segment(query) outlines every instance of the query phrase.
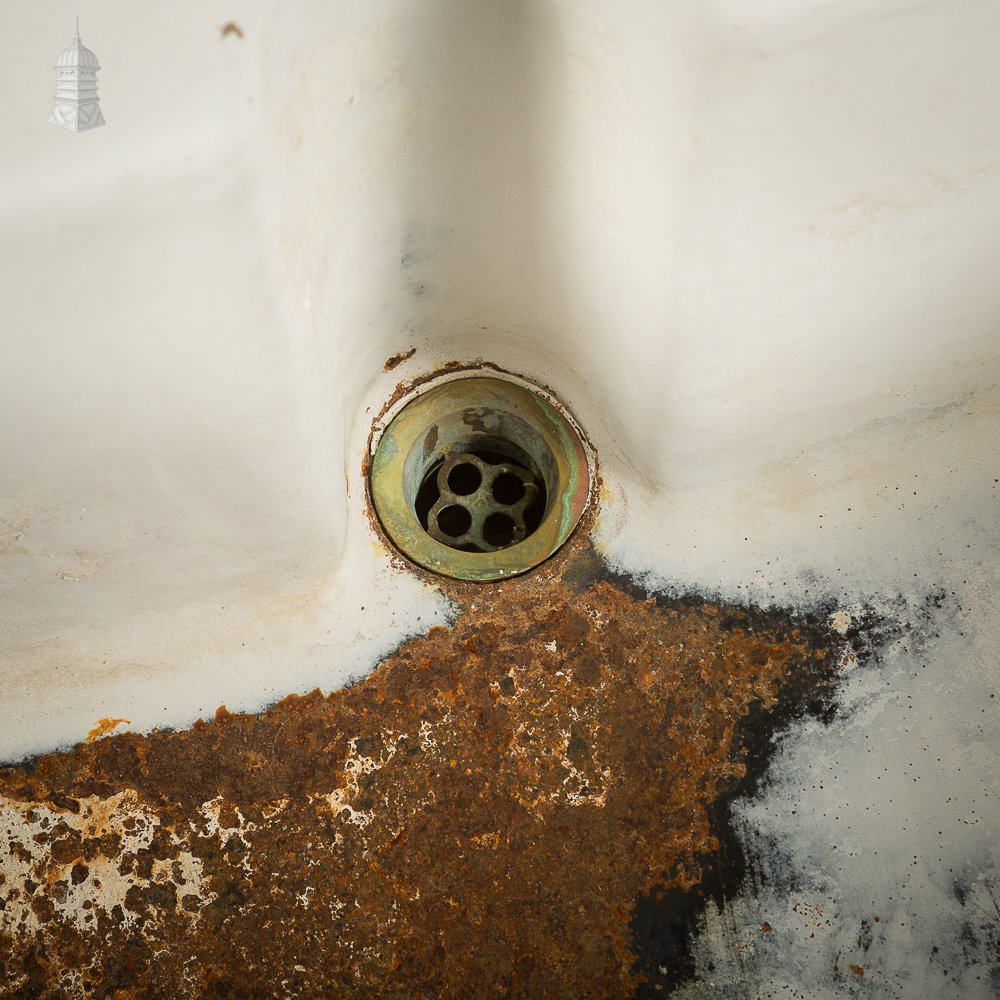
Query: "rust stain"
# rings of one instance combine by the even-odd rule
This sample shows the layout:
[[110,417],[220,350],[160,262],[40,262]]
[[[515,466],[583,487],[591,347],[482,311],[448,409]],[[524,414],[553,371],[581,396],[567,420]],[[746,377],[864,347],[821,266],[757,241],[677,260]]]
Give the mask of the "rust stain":
[[848,968],[850,972],[859,977],[863,977],[865,973],[864,967],[854,964],[849,964]]
[[386,360],[383,367],[385,372],[389,372],[393,370],[405,361],[414,356],[416,352],[416,347],[411,347],[409,350],[392,355]]
[[0,997],[42,996],[245,997],[631,997],[644,981],[631,929],[637,898],[652,892],[697,896],[721,844],[713,812],[753,768],[749,724],[829,689],[838,656],[827,655],[833,638],[782,612],[759,612],[692,599],[658,603],[609,573],[580,539],[536,571],[493,587],[436,580],[462,607],[454,623],[407,642],[363,680],[344,690],[290,697],[257,716],[218,711],[186,732],[123,733],[2,770],[0,779]]
[[131,720],[124,718],[103,717],[98,720],[96,724],[88,733],[86,740],[89,744],[105,737],[120,725],[126,724],[130,724]]
[[244,32],[240,26],[231,20],[221,28],[221,37],[225,38],[230,35],[234,35],[238,38],[242,39],[244,36]]

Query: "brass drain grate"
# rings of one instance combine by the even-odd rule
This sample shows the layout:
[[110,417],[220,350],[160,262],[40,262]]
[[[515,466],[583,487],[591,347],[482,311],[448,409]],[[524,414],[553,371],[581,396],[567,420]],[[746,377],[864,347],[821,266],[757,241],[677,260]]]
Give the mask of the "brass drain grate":
[[451,455],[432,473],[439,497],[428,512],[426,528],[431,537],[450,547],[467,551],[491,552],[522,541],[537,528],[537,523],[530,526],[525,514],[539,498],[541,491],[537,482],[540,475],[512,462],[493,463],[471,451]]
[[402,408],[383,433],[373,458],[370,477],[371,497],[379,520],[393,544],[411,560],[436,572],[469,580],[493,580],[524,572],[550,556],[568,538],[586,506],[590,484],[587,456],[580,436],[566,416],[549,400],[519,383],[483,376],[453,379],[422,393]]

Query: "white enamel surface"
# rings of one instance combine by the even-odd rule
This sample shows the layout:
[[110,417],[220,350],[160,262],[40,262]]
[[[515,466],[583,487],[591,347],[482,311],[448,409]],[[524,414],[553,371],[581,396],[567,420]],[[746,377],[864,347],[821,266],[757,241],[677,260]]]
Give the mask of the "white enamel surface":
[[[70,36],[76,8],[7,3],[0,155],[0,756],[7,758],[79,740],[100,716],[127,716],[135,728],[187,724],[217,707],[256,709],[287,692],[340,686],[400,640],[447,616],[439,595],[391,566],[364,519],[359,468],[370,422],[398,381],[454,359],[486,358],[550,385],[569,405],[596,445],[606,488],[596,537],[609,560],[657,585],[805,607],[823,597],[874,605],[918,626],[925,595],[942,588],[948,598],[924,645],[898,643],[880,670],[844,677],[842,716],[830,726],[802,725],[783,744],[768,793],[741,813],[746,844],[773,879],[710,920],[698,956],[723,981],[794,987],[807,996],[989,996],[987,976],[958,954],[962,922],[987,926],[950,888],[958,872],[984,899],[997,862],[997,546],[1000,281],[1000,7],[990,2],[557,2],[176,3],[142,11],[118,1],[80,12],[83,41],[98,54],[105,128],[77,136],[48,125],[53,60]],[[860,920],[879,912],[884,937],[864,955],[865,979],[844,975]],[[825,910],[823,934],[798,926],[806,903]],[[387,375],[384,359],[412,346],[416,356]],[[234,20],[245,37],[220,34]]]

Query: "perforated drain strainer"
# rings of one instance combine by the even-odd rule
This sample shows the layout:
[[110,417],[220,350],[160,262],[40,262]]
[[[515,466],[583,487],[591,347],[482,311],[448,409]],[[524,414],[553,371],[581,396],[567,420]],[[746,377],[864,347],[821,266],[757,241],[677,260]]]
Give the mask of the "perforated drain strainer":
[[402,408],[383,433],[373,458],[370,479],[371,497],[380,522],[396,547],[413,561],[438,573],[469,580],[492,580],[525,572],[551,555],[568,538],[586,507],[590,483],[586,451],[573,425],[549,400],[519,384],[491,377],[467,377],[446,382],[424,392]]

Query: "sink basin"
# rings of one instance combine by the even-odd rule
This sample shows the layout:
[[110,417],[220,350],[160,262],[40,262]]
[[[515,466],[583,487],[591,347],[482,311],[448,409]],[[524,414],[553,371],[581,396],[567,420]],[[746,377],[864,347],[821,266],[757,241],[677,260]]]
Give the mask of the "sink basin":
[[[99,91],[107,127],[75,135],[46,122],[54,84],[45,74],[74,26],[66,5],[15,15],[4,56],[10,82],[0,116],[0,300],[4,307],[0,406],[0,759],[11,761],[80,743],[102,718],[138,732],[187,727],[216,711],[257,712],[289,694],[342,689],[409,638],[454,620],[454,603],[393,555],[370,523],[364,472],[372,425],[399,387],[451,363],[488,363],[551,388],[584,428],[600,461],[592,540],[603,563],[653,592],[834,614],[839,631],[879,618],[879,669],[843,662],[835,719],[788,728],[758,795],[734,807],[735,824],[759,880],[704,915],[691,945],[692,976],[677,995],[741,996],[709,990],[710,979],[833,995],[829,969],[884,996],[990,995],[989,942],[997,943],[997,793],[998,486],[1000,141],[1000,10],[988,2],[773,0],[753,5],[565,2],[177,3],[142,14],[111,0],[81,19],[81,37],[100,56]],[[957,945],[965,926],[978,944]]]

